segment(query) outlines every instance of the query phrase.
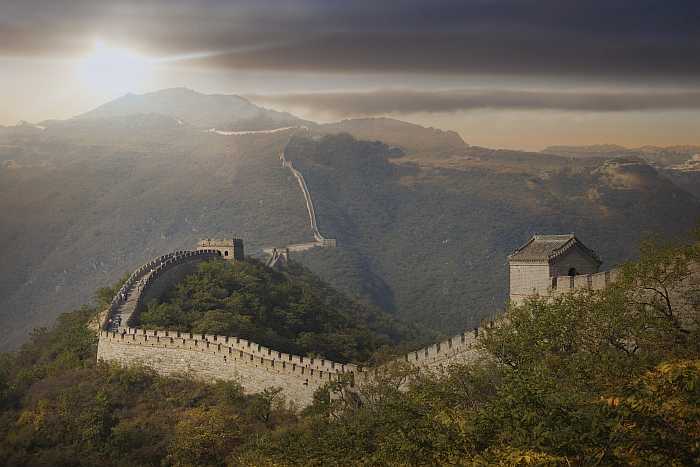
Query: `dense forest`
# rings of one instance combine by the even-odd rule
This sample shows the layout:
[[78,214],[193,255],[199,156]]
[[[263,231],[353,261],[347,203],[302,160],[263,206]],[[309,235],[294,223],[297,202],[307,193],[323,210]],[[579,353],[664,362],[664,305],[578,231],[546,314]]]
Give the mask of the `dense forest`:
[[241,337],[279,351],[302,355],[317,355],[339,362],[370,362],[372,358],[396,350],[398,346],[420,346],[430,334],[421,334],[417,328],[405,325],[377,307],[359,304],[333,289],[298,263],[288,262],[280,272],[266,267],[260,262],[251,258],[238,262],[216,260],[200,263],[197,271],[166,292],[161,302],[153,301],[140,316],[139,327]]
[[[52,330],[40,329],[18,352],[2,354],[0,361],[0,457],[5,465],[246,465],[255,466],[312,465],[697,465],[700,461],[700,291],[697,274],[700,245],[682,246],[643,244],[639,261],[624,266],[621,279],[606,291],[586,291],[548,301],[535,299],[508,310],[507,317],[480,336],[485,358],[476,364],[454,366],[444,373],[427,375],[399,365],[356,394],[337,383],[317,392],[314,404],[301,413],[290,413],[276,390],[246,396],[234,382],[207,385],[182,378],[162,378],[143,368],[126,369],[95,362],[96,337],[85,326],[97,310],[86,307],[62,316]],[[108,288],[98,294],[108,298]]]

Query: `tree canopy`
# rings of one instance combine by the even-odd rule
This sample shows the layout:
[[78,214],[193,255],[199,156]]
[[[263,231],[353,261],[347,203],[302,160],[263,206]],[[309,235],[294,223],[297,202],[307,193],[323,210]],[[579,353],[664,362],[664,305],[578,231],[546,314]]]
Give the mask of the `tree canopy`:
[[280,272],[266,267],[255,259],[235,262],[213,260],[201,263],[196,271],[166,293],[161,301],[150,303],[140,317],[140,326],[146,328],[216,334],[241,337],[280,351],[302,355],[315,354],[339,362],[368,362],[376,351],[415,341],[422,334],[415,328],[401,323],[379,308],[360,304],[333,289],[297,263],[290,263]]
[[[439,465],[697,465],[700,461],[700,370],[698,245],[683,246],[644,244],[640,261],[624,265],[619,282],[603,291],[584,291],[552,299],[534,299],[513,307],[492,328],[480,333],[484,357],[480,362],[454,366],[443,372],[426,374],[399,363],[364,388],[350,388],[346,382],[336,382],[316,392],[314,404],[298,414],[287,410],[278,388],[247,396],[235,382],[221,382],[209,385],[182,378],[163,378],[144,368],[122,368],[95,362],[96,335],[85,327],[97,310],[85,307],[62,316],[52,330],[39,329],[19,352],[0,354],[0,457],[5,465],[210,465],[214,466]],[[199,274],[222,266],[208,265]],[[260,268],[254,263],[239,268]]]

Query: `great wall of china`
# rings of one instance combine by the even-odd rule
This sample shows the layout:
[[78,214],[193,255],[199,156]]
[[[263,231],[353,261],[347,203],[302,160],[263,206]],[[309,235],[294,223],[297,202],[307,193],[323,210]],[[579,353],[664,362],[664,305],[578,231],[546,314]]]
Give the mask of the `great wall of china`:
[[[243,259],[242,241],[235,250],[235,239],[229,248],[208,240],[201,242],[197,251],[178,251],[155,258],[134,271],[120,289],[107,309],[101,315],[97,359],[127,365],[145,365],[164,375],[186,375],[206,381],[234,380],[240,383],[246,392],[255,393],[271,387],[281,387],[287,401],[299,409],[312,403],[314,392],[328,382],[347,378],[355,385],[362,385],[384,370],[385,366],[367,368],[347,363],[340,363],[322,358],[288,354],[236,337],[162,330],[138,329],[138,317],[144,306],[151,300],[160,298],[164,292],[194,270],[199,262],[221,257],[228,259]],[[422,371],[438,370],[456,362],[468,362],[483,357],[477,346],[479,329],[474,329],[419,350],[404,355],[393,362],[407,362]],[[288,168],[294,176],[304,196],[314,238],[313,242],[266,250],[270,257],[266,265],[274,267],[278,261],[287,261],[289,251],[301,251],[317,247],[335,247],[335,240],[326,238],[319,232],[315,210],[305,178],[286,157],[284,151],[279,156],[284,168]],[[526,289],[536,292],[538,283],[553,295],[561,294],[580,289],[602,289],[617,278],[617,270],[605,272],[564,276],[554,274],[552,278],[527,283]]]
[[[164,375],[186,374],[205,381],[234,380],[239,382],[246,392],[254,393],[270,387],[281,387],[286,399],[298,407],[304,407],[311,403],[315,391],[329,381],[348,378],[355,384],[362,384],[383,368],[368,368],[324,359],[287,354],[238,337],[188,333],[173,331],[157,331],[137,328],[138,315],[148,301],[157,297],[193,270],[197,263],[222,256],[218,250],[201,249],[197,251],[178,251],[156,258],[137,269],[127,280],[103,315],[99,336],[97,359],[127,365],[145,365]],[[479,329],[474,329],[433,345],[407,354],[396,360],[409,363],[422,370],[437,370],[455,362],[469,362],[481,357],[476,345]],[[557,287],[559,292],[577,288],[602,288],[611,277],[608,273],[561,279],[568,287]]]
[[[141,364],[152,368],[164,375],[186,374],[209,381],[218,380],[238,380],[247,392],[254,393],[269,387],[282,387],[285,398],[299,408],[311,403],[315,391],[327,382],[348,376],[354,383],[361,384],[381,369],[367,368],[320,358],[313,358],[279,352],[256,343],[236,337],[186,333],[174,331],[156,331],[137,328],[138,315],[149,298],[155,298],[168,287],[176,283],[199,262],[221,256],[217,250],[178,251],[155,259],[138,268],[127,280],[103,315],[99,335],[97,359],[128,365]],[[442,342],[405,355],[399,360],[411,363],[420,368],[437,368],[457,360],[463,361],[479,357],[475,347],[477,330],[455,336]]]
[[[314,204],[304,176],[300,171],[296,169],[291,161],[287,159],[285,154],[286,148],[286,144],[279,156],[283,168],[288,169],[294,177],[298,184],[304,198],[306,209],[308,214],[310,227],[314,240],[309,242],[293,244],[279,247],[268,247],[263,249],[263,253],[268,256],[266,263],[269,267],[274,267],[279,264],[288,260],[289,253],[306,251],[315,248],[335,248],[337,245],[336,239],[331,238],[327,238],[319,231],[317,217]],[[291,127],[285,127],[269,130],[247,131],[223,131],[213,128],[206,131],[224,136],[237,136],[280,133],[289,131],[291,132],[290,141],[296,132],[309,130],[304,126],[293,126]]]
[[280,262],[287,261],[290,252],[300,252],[319,247],[324,248],[335,248],[337,245],[336,239],[327,238],[321,234],[318,227],[317,216],[311,195],[304,177],[293,165],[291,161],[286,158],[285,149],[280,154],[279,158],[283,167],[288,168],[295,178],[303,194],[314,241],[300,244],[291,244],[281,248],[268,248],[263,251],[270,256],[266,264],[270,267],[274,267]]

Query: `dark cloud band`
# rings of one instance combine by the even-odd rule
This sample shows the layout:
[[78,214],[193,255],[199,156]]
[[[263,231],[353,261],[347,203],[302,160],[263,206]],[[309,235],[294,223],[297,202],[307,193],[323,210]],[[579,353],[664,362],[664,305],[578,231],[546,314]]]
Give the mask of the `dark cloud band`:
[[247,96],[258,104],[290,108],[303,108],[313,112],[342,116],[401,114],[423,112],[451,112],[481,109],[542,110],[609,112],[662,110],[700,110],[700,91],[600,92],[519,91],[509,90],[458,90],[433,92],[429,91],[401,90],[380,90],[369,92],[302,93],[278,95],[259,95]]
[[32,56],[76,54],[96,38],[160,55],[174,56],[200,54],[201,58],[182,60],[181,65],[227,70],[251,69],[285,71],[348,72],[387,72],[569,76],[627,79],[640,75],[670,79],[699,77],[700,69],[700,3],[696,0],[590,0],[579,2],[555,0],[393,0],[389,3],[366,0],[296,0],[283,2],[267,0],[201,0],[193,3],[182,0],[117,0],[109,2],[82,0],[11,0],[0,5],[0,56]]

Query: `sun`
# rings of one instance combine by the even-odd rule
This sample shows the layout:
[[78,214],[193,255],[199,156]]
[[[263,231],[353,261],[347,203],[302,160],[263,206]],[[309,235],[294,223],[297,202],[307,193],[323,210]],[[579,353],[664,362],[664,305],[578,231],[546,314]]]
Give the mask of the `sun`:
[[152,61],[127,49],[108,46],[101,42],[97,42],[92,52],[78,63],[77,70],[78,76],[83,83],[94,91],[113,94],[133,91],[141,87],[150,76],[152,71]]

